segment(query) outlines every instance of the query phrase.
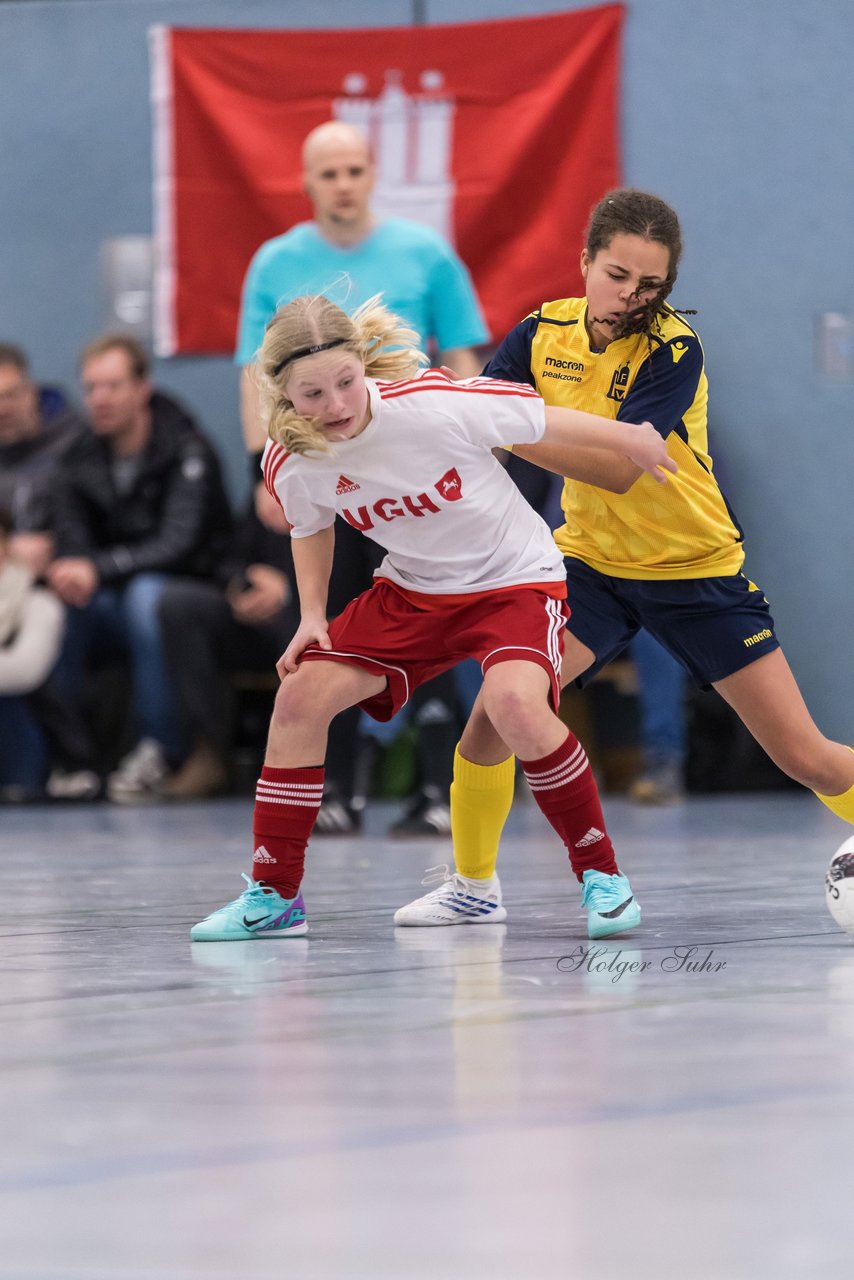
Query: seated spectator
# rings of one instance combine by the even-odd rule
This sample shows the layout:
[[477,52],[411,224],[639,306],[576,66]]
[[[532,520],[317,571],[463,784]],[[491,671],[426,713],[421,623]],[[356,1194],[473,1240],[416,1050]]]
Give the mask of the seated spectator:
[[263,524],[252,506],[238,526],[232,545],[213,582],[178,579],[167,584],[160,599],[159,612],[171,681],[177,698],[184,741],[191,749],[181,768],[162,783],[161,794],[174,800],[211,796],[226,789],[229,781],[229,752],[233,735],[234,692],[230,674],[245,671],[275,674],[275,665],[298,626],[290,537]]
[[51,591],[34,583],[33,573],[27,565],[14,559],[10,551],[12,522],[10,514],[0,508],[0,800],[7,802],[35,799],[42,795],[48,770],[48,743],[37,718],[28,704],[27,696],[44,685],[59,656],[64,624],[64,609]]
[[55,472],[65,451],[86,428],[82,418],[66,405],[64,396],[55,389],[37,386],[30,376],[27,357],[18,346],[0,342],[0,507],[9,512],[12,520],[10,551],[16,561],[26,564],[38,578],[44,574],[52,554],[51,522]]
[[172,765],[184,759],[177,710],[166,664],[157,609],[166,584],[177,576],[211,578],[228,543],[231,519],[217,456],[186,411],[172,399],[151,389],[147,353],[135,340],[125,335],[106,335],[84,348],[80,361],[84,401],[90,428],[67,452],[57,493],[55,523],[56,557],[47,571],[48,582],[69,609],[66,639],[58,671],[64,693],[79,702],[88,664],[123,654],[130,664],[135,745],[107,780],[107,796],[114,801],[131,803],[153,798]]

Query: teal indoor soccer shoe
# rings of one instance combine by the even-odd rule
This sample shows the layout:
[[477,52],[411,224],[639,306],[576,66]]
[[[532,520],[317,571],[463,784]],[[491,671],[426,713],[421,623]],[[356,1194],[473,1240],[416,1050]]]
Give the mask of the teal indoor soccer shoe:
[[249,887],[235,900],[212,913],[191,929],[191,940],[198,942],[239,941],[256,938],[277,938],[301,936],[308,932],[304,901],[300,892],[293,900],[285,899],[275,890],[252,880],[250,875],[242,874]]
[[641,922],[641,909],[633,895],[628,878],[622,874],[610,875],[594,870],[586,870],[583,874],[582,907],[588,911],[588,935],[592,940],[608,937],[635,927]]

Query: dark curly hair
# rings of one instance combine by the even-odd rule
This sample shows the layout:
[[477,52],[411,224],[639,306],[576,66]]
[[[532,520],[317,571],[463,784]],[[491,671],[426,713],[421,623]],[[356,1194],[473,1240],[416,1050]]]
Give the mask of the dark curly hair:
[[[606,193],[593,209],[587,226],[585,245],[588,256],[593,259],[599,251],[608,247],[616,234],[636,235],[645,240],[663,245],[669,251],[669,264],[666,278],[654,296],[645,304],[628,312],[616,323],[611,324],[614,339],[637,333],[651,334],[660,317],[666,314],[664,304],[675,283],[683,248],[679,220],[675,211],[659,197],[633,188],[617,188]],[[692,310],[682,314],[695,314]]]

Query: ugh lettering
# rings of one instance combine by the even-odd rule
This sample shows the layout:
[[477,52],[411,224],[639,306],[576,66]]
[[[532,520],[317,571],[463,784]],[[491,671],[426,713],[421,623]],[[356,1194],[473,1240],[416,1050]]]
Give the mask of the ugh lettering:
[[[370,506],[362,505],[354,510],[343,508],[341,514],[351,526],[363,532],[373,529],[376,521],[389,522],[400,517],[412,516],[421,518],[428,514],[440,513],[440,507],[426,491],[414,496],[404,495],[400,498],[381,498]],[[456,469],[451,469],[433,486],[443,501],[452,502],[460,500],[462,493],[461,479]]]

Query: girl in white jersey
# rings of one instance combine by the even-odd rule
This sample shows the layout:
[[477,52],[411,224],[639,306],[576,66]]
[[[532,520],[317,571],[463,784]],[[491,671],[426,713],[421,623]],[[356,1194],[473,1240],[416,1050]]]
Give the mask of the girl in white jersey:
[[[675,470],[658,433],[648,424],[635,426],[564,408],[547,408],[533,388],[489,379],[451,380],[439,371],[422,369],[412,333],[373,299],[351,317],[323,297],[299,298],[280,310],[267,328],[260,359],[270,398],[269,441],[264,456],[265,483],[284,509],[291,528],[301,611],[301,624],[277,667],[283,679],[272,715],[266,758],[256,793],[252,874],[246,892],[193,927],[196,942],[300,935],[308,930],[300,890],[307,844],[321,800],[328,724],[337,713],[357,703],[379,720],[391,718],[419,684],[467,657],[477,657],[484,672],[483,699],[496,728],[520,758],[541,808],[569,848],[589,850],[587,875],[620,882],[620,900],[625,901],[627,882],[617,869],[591,772],[579,743],[555,715],[566,609],[564,568],[547,526],[526,502],[491,452],[495,446],[548,440],[569,447],[603,446],[613,453],[616,471],[625,455],[665,483],[662,469]],[[326,602],[337,513],[388,551],[373,585],[328,623]],[[499,921],[506,916],[499,895],[483,885],[473,919]]]

